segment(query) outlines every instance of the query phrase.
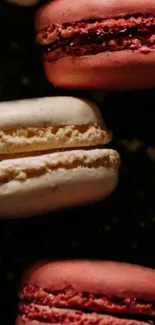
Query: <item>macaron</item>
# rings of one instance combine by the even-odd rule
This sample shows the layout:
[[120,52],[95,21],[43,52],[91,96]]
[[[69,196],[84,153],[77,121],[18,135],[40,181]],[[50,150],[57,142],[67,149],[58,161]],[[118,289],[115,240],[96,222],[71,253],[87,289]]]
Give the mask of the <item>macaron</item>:
[[120,158],[118,153],[111,149],[107,149],[102,147],[111,140],[111,133],[107,130],[98,108],[94,103],[83,99],[71,97],[65,97],[50,97],[9,102],[0,103],[0,218],[13,216],[18,217],[34,215],[69,206],[72,206],[98,200],[107,196],[116,188],[118,181]]
[[59,324],[94,325],[98,324],[103,325],[137,325],[154,324],[155,314],[155,270],[144,267],[124,263],[101,261],[78,260],[76,261],[62,261],[44,262],[38,263],[28,269],[23,278],[19,295],[19,314],[16,321],[16,325],[54,325]]
[[155,2],[152,0],[131,0],[127,1],[121,0],[81,0],[77,1],[63,0],[52,0],[43,6],[38,12],[36,16],[36,42],[41,45],[43,52],[45,73],[49,82],[58,87],[64,88],[91,89],[122,90],[126,90],[155,87]]

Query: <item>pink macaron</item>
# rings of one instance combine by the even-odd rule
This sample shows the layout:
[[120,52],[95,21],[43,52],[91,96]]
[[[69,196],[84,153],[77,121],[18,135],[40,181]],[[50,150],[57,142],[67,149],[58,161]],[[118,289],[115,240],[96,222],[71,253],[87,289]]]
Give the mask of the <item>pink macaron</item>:
[[79,260],[80,261],[71,261],[41,262],[31,267],[25,274],[23,278],[19,295],[19,314],[17,318],[16,325],[62,325],[66,324],[85,325],[144,325],[149,323],[154,324],[155,316],[155,270],[139,266],[115,262]]
[[155,86],[155,2],[152,0],[131,0],[127,1],[121,0],[80,0],[76,1],[66,0],[52,0],[39,9],[36,18],[36,41],[42,46],[44,55],[44,66],[46,75],[48,79],[53,85],[64,88],[91,89],[106,89],[111,90],[147,88]]

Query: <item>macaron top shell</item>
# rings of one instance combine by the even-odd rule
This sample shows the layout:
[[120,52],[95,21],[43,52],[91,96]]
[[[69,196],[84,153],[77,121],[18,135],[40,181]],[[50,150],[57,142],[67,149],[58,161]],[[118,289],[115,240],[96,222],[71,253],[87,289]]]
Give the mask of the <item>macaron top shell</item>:
[[69,125],[85,125],[91,123],[99,123],[100,125],[104,125],[104,123],[98,108],[94,103],[89,101],[85,99],[78,98],[65,96],[58,96],[56,97],[50,97],[40,98],[21,100],[9,102],[2,102],[0,105],[0,130],[6,130],[19,128],[26,127],[37,127],[41,126],[44,127],[62,125],[60,126]]
[[94,19],[101,19],[116,18],[135,14],[144,15],[148,14],[155,15],[155,4],[153,0],[147,0],[149,1],[141,0],[136,1],[134,0],[125,1],[123,0],[82,0],[77,1],[63,0],[55,0],[46,4],[37,12],[36,19],[36,30],[38,31],[42,29],[47,28],[51,23],[55,24],[74,23],[78,21]]
[[66,261],[46,262],[42,262],[31,267],[25,274],[23,278],[22,285],[31,284],[40,288],[46,288],[52,291],[60,291],[70,287],[77,292],[81,292],[103,294],[111,297],[111,296],[123,298],[129,298],[140,299],[150,301],[155,301],[155,271],[144,267],[122,263],[103,261],[94,261],[81,260],[77,261]]
[[[0,103],[0,154],[5,155],[19,153],[42,151],[57,149],[85,147],[100,145],[108,143],[111,140],[112,134],[107,130],[98,108],[94,103],[83,99],[70,97],[50,97],[26,100],[13,101],[12,103]],[[3,156],[0,159],[8,159]]]

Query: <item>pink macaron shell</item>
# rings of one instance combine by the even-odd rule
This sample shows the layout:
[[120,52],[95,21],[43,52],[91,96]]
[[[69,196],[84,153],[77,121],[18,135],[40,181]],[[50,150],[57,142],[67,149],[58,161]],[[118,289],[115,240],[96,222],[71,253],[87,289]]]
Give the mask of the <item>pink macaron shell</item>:
[[[29,320],[27,319],[25,320],[19,315],[16,320],[16,321],[15,325],[50,325],[52,324],[50,323],[44,322],[40,322],[33,320]],[[54,324],[54,322],[52,325],[56,325],[58,324]]]
[[103,261],[80,260],[75,261],[71,261],[42,262],[31,267],[24,275],[22,285],[29,283],[41,288],[50,288],[50,290],[62,290],[67,287],[72,287],[77,292],[84,292],[101,293],[105,295],[120,297],[137,298],[150,301],[155,301],[155,271],[151,269],[139,266],[122,263]]
[[127,1],[121,0],[80,0],[76,1],[64,0],[55,0],[49,2],[39,9],[36,16],[36,32],[48,26],[52,23],[61,24],[68,23],[72,23],[83,20],[88,20],[94,18],[103,19],[110,18],[114,18],[119,16],[123,16],[135,14],[150,14],[155,15],[155,2],[152,0],[136,0],[138,1],[132,0]]
[[57,324],[65,325],[69,324],[70,325],[112,325],[144,325],[148,324],[147,322],[139,321],[132,319],[123,319],[111,316],[95,314],[92,313],[88,318],[88,320],[86,316],[86,319],[84,314],[79,317],[79,320],[74,322],[75,321],[67,322],[68,323],[63,322],[59,322],[57,323],[53,322],[35,321],[37,320],[22,319],[21,315],[20,317],[19,315],[17,319],[15,325],[59,325]]
[[115,52],[109,52],[92,55],[77,57],[65,57],[52,62],[45,61],[44,64],[45,72],[48,80],[56,86],[61,88],[98,89],[102,89],[102,88],[110,90],[116,89],[118,90],[140,88],[149,88],[155,85],[155,51],[143,49],[143,51],[132,51],[128,50]]

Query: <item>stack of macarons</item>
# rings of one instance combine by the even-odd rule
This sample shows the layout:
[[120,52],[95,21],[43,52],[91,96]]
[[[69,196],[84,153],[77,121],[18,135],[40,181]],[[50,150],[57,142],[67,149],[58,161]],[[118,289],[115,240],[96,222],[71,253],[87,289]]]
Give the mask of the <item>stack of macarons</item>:
[[[0,216],[30,216],[64,207],[91,202],[108,196],[117,186],[120,161],[119,154],[115,151],[104,147],[111,139],[111,134],[106,127],[97,106],[91,102],[80,98],[63,97],[41,98],[1,104],[0,111]],[[36,39],[43,49],[44,66],[46,77],[53,85],[61,88],[78,89],[95,89],[116,90],[155,87],[155,3],[151,0],[126,0],[53,0],[44,5],[38,12],[36,18]],[[24,275],[19,294],[19,305],[16,325],[146,325],[155,323],[155,271],[147,268],[123,263],[95,261],[47,261],[35,264]]]
[[6,102],[0,104],[0,217],[18,217],[35,215],[44,213],[55,209],[82,204],[98,200],[107,196],[115,189],[118,181],[118,175],[120,160],[119,155],[115,150],[103,148],[111,139],[111,133],[107,129],[97,106],[90,101],[73,97],[61,96],[59,97],[52,97]]

